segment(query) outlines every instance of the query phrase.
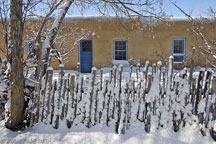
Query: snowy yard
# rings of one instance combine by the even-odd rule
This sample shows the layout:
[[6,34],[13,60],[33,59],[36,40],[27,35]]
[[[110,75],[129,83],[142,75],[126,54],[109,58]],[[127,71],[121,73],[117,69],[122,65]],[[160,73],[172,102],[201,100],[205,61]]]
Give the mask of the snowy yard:
[[63,144],[121,144],[216,144],[211,138],[206,136],[204,138],[199,131],[198,125],[194,125],[193,127],[180,129],[180,131],[176,133],[171,130],[166,129],[156,130],[155,129],[149,133],[145,133],[142,128],[132,128],[123,135],[118,135],[112,132],[114,128],[102,128],[98,126],[89,129],[82,125],[73,127],[69,130],[63,122],[58,130],[53,129],[51,125],[46,125],[41,123],[32,128],[29,128],[28,130],[17,132],[13,132],[7,129],[3,125],[3,121],[0,124],[0,134],[1,132],[0,143],[3,144],[58,144],[56,143]]
[[[65,119],[59,121],[58,129],[54,129],[52,125],[48,124],[44,124],[45,122],[40,122],[33,127],[29,127],[29,128],[23,131],[14,132],[9,130],[4,126],[4,122],[0,120],[0,144],[9,144],[7,143],[16,144],[14,143],[23,144],[55,144],[59,143],[68,144],[216,144],[210,135],[209,130],[204,130],[207,136],[203,136],[200,131],[200,129],[205,127],[197,123],[193,123],[193,124],[189,126],[187,125],[176,132],[173,131],[172,123],[168,123],[168,125],[166,128],[162,127],[158,127],[157,124],[151,124],[151,129],[148,134],[144,129],[145,125],[136,120],[135,125],[131,123],[129,128],[125,132],[125,134],[115,134],[115,128],[112,124],[109,127],[105,126],[102,122],[98,123],[88,129],[84,122],[83,124],[79,123],[76,127],[74,124],[71,128],[68,128],[65,120],[69,118],[66,115]],[[113,68],[103,68],[103,81],[110,78],[110,70]],[[122,75],[122,79],[126,79],[129,78],[130,72],[130,67],[124,67]],[[84,80],[88,78],[88,83],[84,82],[83,87],[88,89],[88,85],[91,74],[80,74],[79,78],[80,77],[84,77]],[[132,79],[136,80],[137,75],[135,67],[133,68],[132,73]],[[193,74],[194,79],[198,77],[200,68],[197,68]],[[97,70],[96,77],[96,81],[100,82],[100,70]],[[53,79],[58,80],[58,75],[59,71],[54,71],[53,75]],[[67,78],[67,74],[76,74],[76,71],[67,71],[66,69],[65,74]],[[141,66],[139,77],[143,76],[141,72],[145,69]],[[153,69],[149,67],[148,73],[151,74]],[[125,80],[122,84],[122,87],[126,85]],[[135,83],[135,87],[138,87],[137,81]],[[175,75],[179,71],[174,71]],[[82,105],[81,101],[79,105]],[[87,110],[85,107],[83,110]],[[89,96],[85,95],[83,92],[84,96]],[[157,78],[157,75],[154,76]],[[137,88],[137,92],[139,89]]]

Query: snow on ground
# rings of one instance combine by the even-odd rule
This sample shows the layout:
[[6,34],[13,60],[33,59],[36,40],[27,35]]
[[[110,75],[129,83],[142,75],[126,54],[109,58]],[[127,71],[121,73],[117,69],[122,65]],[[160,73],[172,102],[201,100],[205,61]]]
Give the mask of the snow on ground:
[[[61,121],[59,130],[53,129],[51,125],[46,125],[42,123],[38,124],[34,127],[29,128],[24,131],[15,132],[11,131],[4,127],[3,121],[0,121],[0,144],[9,144],[7,143],[16,144],[59,144],[57,143],[64,144],[216,144],[210,136],[202,136],[199,130],[200,129],[198,125],[183,128],[176,133],[172,130],[168,129],[162,129],[158,130],[151,128],[151,133],[146,133],[142,127],[131,128],[123,135],[118,135],[114,133],[114,128],[103,128],[98,125],[89,129],[82,125],[74,126],[70,129],[67,128],[65,123]],[[104,72],[104,77],[109,77],[109,73],[112,68],[103,68]],[[127,67],[124,70],[123,76],[128,76],[131,68]],[[133,72],[132,77],[136,77],[135,68],[133,68]],[[57,78],[58,71],[54,71],[54,78]],[[71,73],[75,74],[75,71],[65,71],[66,74]],[[198,68],[194,74],[194,76],[198,76]],[[85,77],[89,74],[80,74]],[[99,75],[100,71],[97,71],[97,78]],[[151,72],[151,68],[150,66],[149,72]],[[141,72],[143,69],[141,67]]]
[[216,144],[210,137],[204,137],[199,133],[196,125],[192,127],[188,128],[183,128],[177,133],[173,132],[173,130],[162,129],[160,130],[153,130],[149,133],[145,133],[143,129],[139,128],[131,128],[130,130],[126,131],[125,135],[118,135],[113,132],[113,128],[102,128],[98,126],[93,127],[89,129],[82,125],[78,126],[74,126],[70,129],[67,128],[65,123],[61,123],[60,129],[57,130],[52,128],[51,125],[46,125],[41,123],[32,128],[30,128],[27,130],[18,132],[14,132],[9,130],[4,127],[3,120],[0,123],[0,144],[7,144],[9,143],[14,144],[59,144],[57,143],[66,144]]

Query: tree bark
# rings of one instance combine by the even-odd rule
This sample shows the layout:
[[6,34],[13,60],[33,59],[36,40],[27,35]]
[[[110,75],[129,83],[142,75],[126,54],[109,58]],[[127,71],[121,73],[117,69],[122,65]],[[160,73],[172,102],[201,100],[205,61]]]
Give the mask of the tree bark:
[[23,120],[24,106],[24,84],[23,65],[23,61],[22,63],[23,57],[22,39],[23,31],[22,8],[22,5],[23,1],[21,0],[11,0],[10,3],[10,22],[11,34],[9,39],[11,42],[11,57],[10,61],[11,65],[11,84],[12,82],[11,89],[11,99],[10,112],[9,118],[6,122],[6,127],[7,127],[13,130],[19,129],[21,127],[19,127]]

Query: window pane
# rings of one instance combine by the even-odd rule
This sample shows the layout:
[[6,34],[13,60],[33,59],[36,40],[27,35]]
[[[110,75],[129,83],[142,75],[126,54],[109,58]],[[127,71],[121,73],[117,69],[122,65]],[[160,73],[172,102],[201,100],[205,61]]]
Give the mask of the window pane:
[[123,56],[123,51],[119,51],[119,55],[122,56]]
[[122,41],[117,42],[120,44],[118,45],[122,45]]
[[184,40],[174,40],[174,51],[172,52],[180,54],[178,53],[183,54],[184,54]]
[[120,60],[120,58],[117,54],[115,57],[115,60]]
[[115,50],[119,50],[119,48],[120,50],[119,45],[115,45]]
[[82,48],[82,51],[91,51],[91,41],[89,40],[85,40],[87,41],[81,41],[82,45],[81,43]]
[[116,56],[119,56],[119,52],[117,50],[115,53]]
[[124,55],[123,58],[123,60],[126,60],[126,55]]
[[126,50],[127,50],[126,45],[126,41],[115,41],[115,50],[114,48],[115,52],[115,60],[126,60],[127,56],[126,53],[127,55]]
[[184,56],[174,56],[174,62],[184,62]]

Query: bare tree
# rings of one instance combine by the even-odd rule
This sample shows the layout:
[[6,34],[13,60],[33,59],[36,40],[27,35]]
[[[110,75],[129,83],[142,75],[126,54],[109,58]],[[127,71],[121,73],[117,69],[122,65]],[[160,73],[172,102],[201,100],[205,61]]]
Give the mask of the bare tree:
[[188,18],[190,22],[191,26],[190,25],[190,30],[192,33],[193,39],[195,43],[196,47],[196,49],[198,49],[200,53],[206,60],[210,66],[215,67],[216,67],[216,44],[215,37],[216,29],[215,25],[216,21],[216,10],[212,9],[214,8],[209,8],[208,15],[210,16],[206,17],[201,17],[201,16],[198,18],[192,17],[191,14],[190,14],[186,12],[174,2],[171,1],[172,4]]
[[[1,18],[3,23],[2,24],[5,30],[4,32],[5,43],[6,47],[4,52],[11,65],[11,78],[12,86],[11,102],[9,116],[6,123],[7,128],[17,129],[24,119],[23,115],[24,109],[24,82],[30,78],[25,79],[23,75],[25,66],[35,68],[33,80],[36,84],[34,88],[34,94],[30,97],[36,105],[33,106],[33,112],[35,108],[37,108],[36,115],[34,112],[32,116],[36,116],[36,123],[38,120],[39,111],[40,89],[42,84],[41,81],[49,66],[53,57],[56,56],[61,64],[64,58],[73,52],[80,39],[84,38],[86,33],[78,30],[67,35],[57,37],[64,19],[72,4],[73,4],[82,9],[92,7],[97,8],[102,15],[106,15],[115,14],[121,19],[122,16],[133,19],[132,15],[141,16],[152,17],[157,20],[163,20],[164,14],[162,8],[162,0],[146,0],[142,1],[140,0],[136,1],[126,0],[104,0],[100,1],[96,0],[81,0],[77,1],[71,0],[34,0],[36,1],[28,0],[11,0],[9,4],[2,0],[1,2],[10,7],[10,11],[8,8],[4,13],[4,9],[0,9],[2,14]],[[40,22],[33,35],[31,42],[31,49],[27,57],[24,60],[23,53],[24,53],[23,46],[23,37],[24,23],[31,20],[32,17],[36,18],[37,22]],[[71,36],[75,36],[79,34],[79,36],[75,38],[74,46],[70,49],[66,49],[64,39]],[[48,32],[46,30],[50,18],[53,20],[53,13],[58,13],[52,22]],[[37,9],[41,7],[42,15],[38,15]],[[10,14],[10,18],[9,20],[10,26],[8,26],[8,14]],[[33,61],[36,65],[32,65]],[[59,41],[59,47],[57,46]]]
[[9,118],[6,122],[6,125],[8,128],[15,129],[21,124],[23,119],[24,103],[24,86],[23,65],[22,61],[23,57],[22,38],[24,24],[23,23],[23,18],[22,14],[23,2],[22,0],[11,0],[10,3],[10,26],[9,45],[9,49],[11,49],[11,56],[10,60],[11,66],[11,84],[12,82],[11,89],[11,103],[10,107],[11,111]]

